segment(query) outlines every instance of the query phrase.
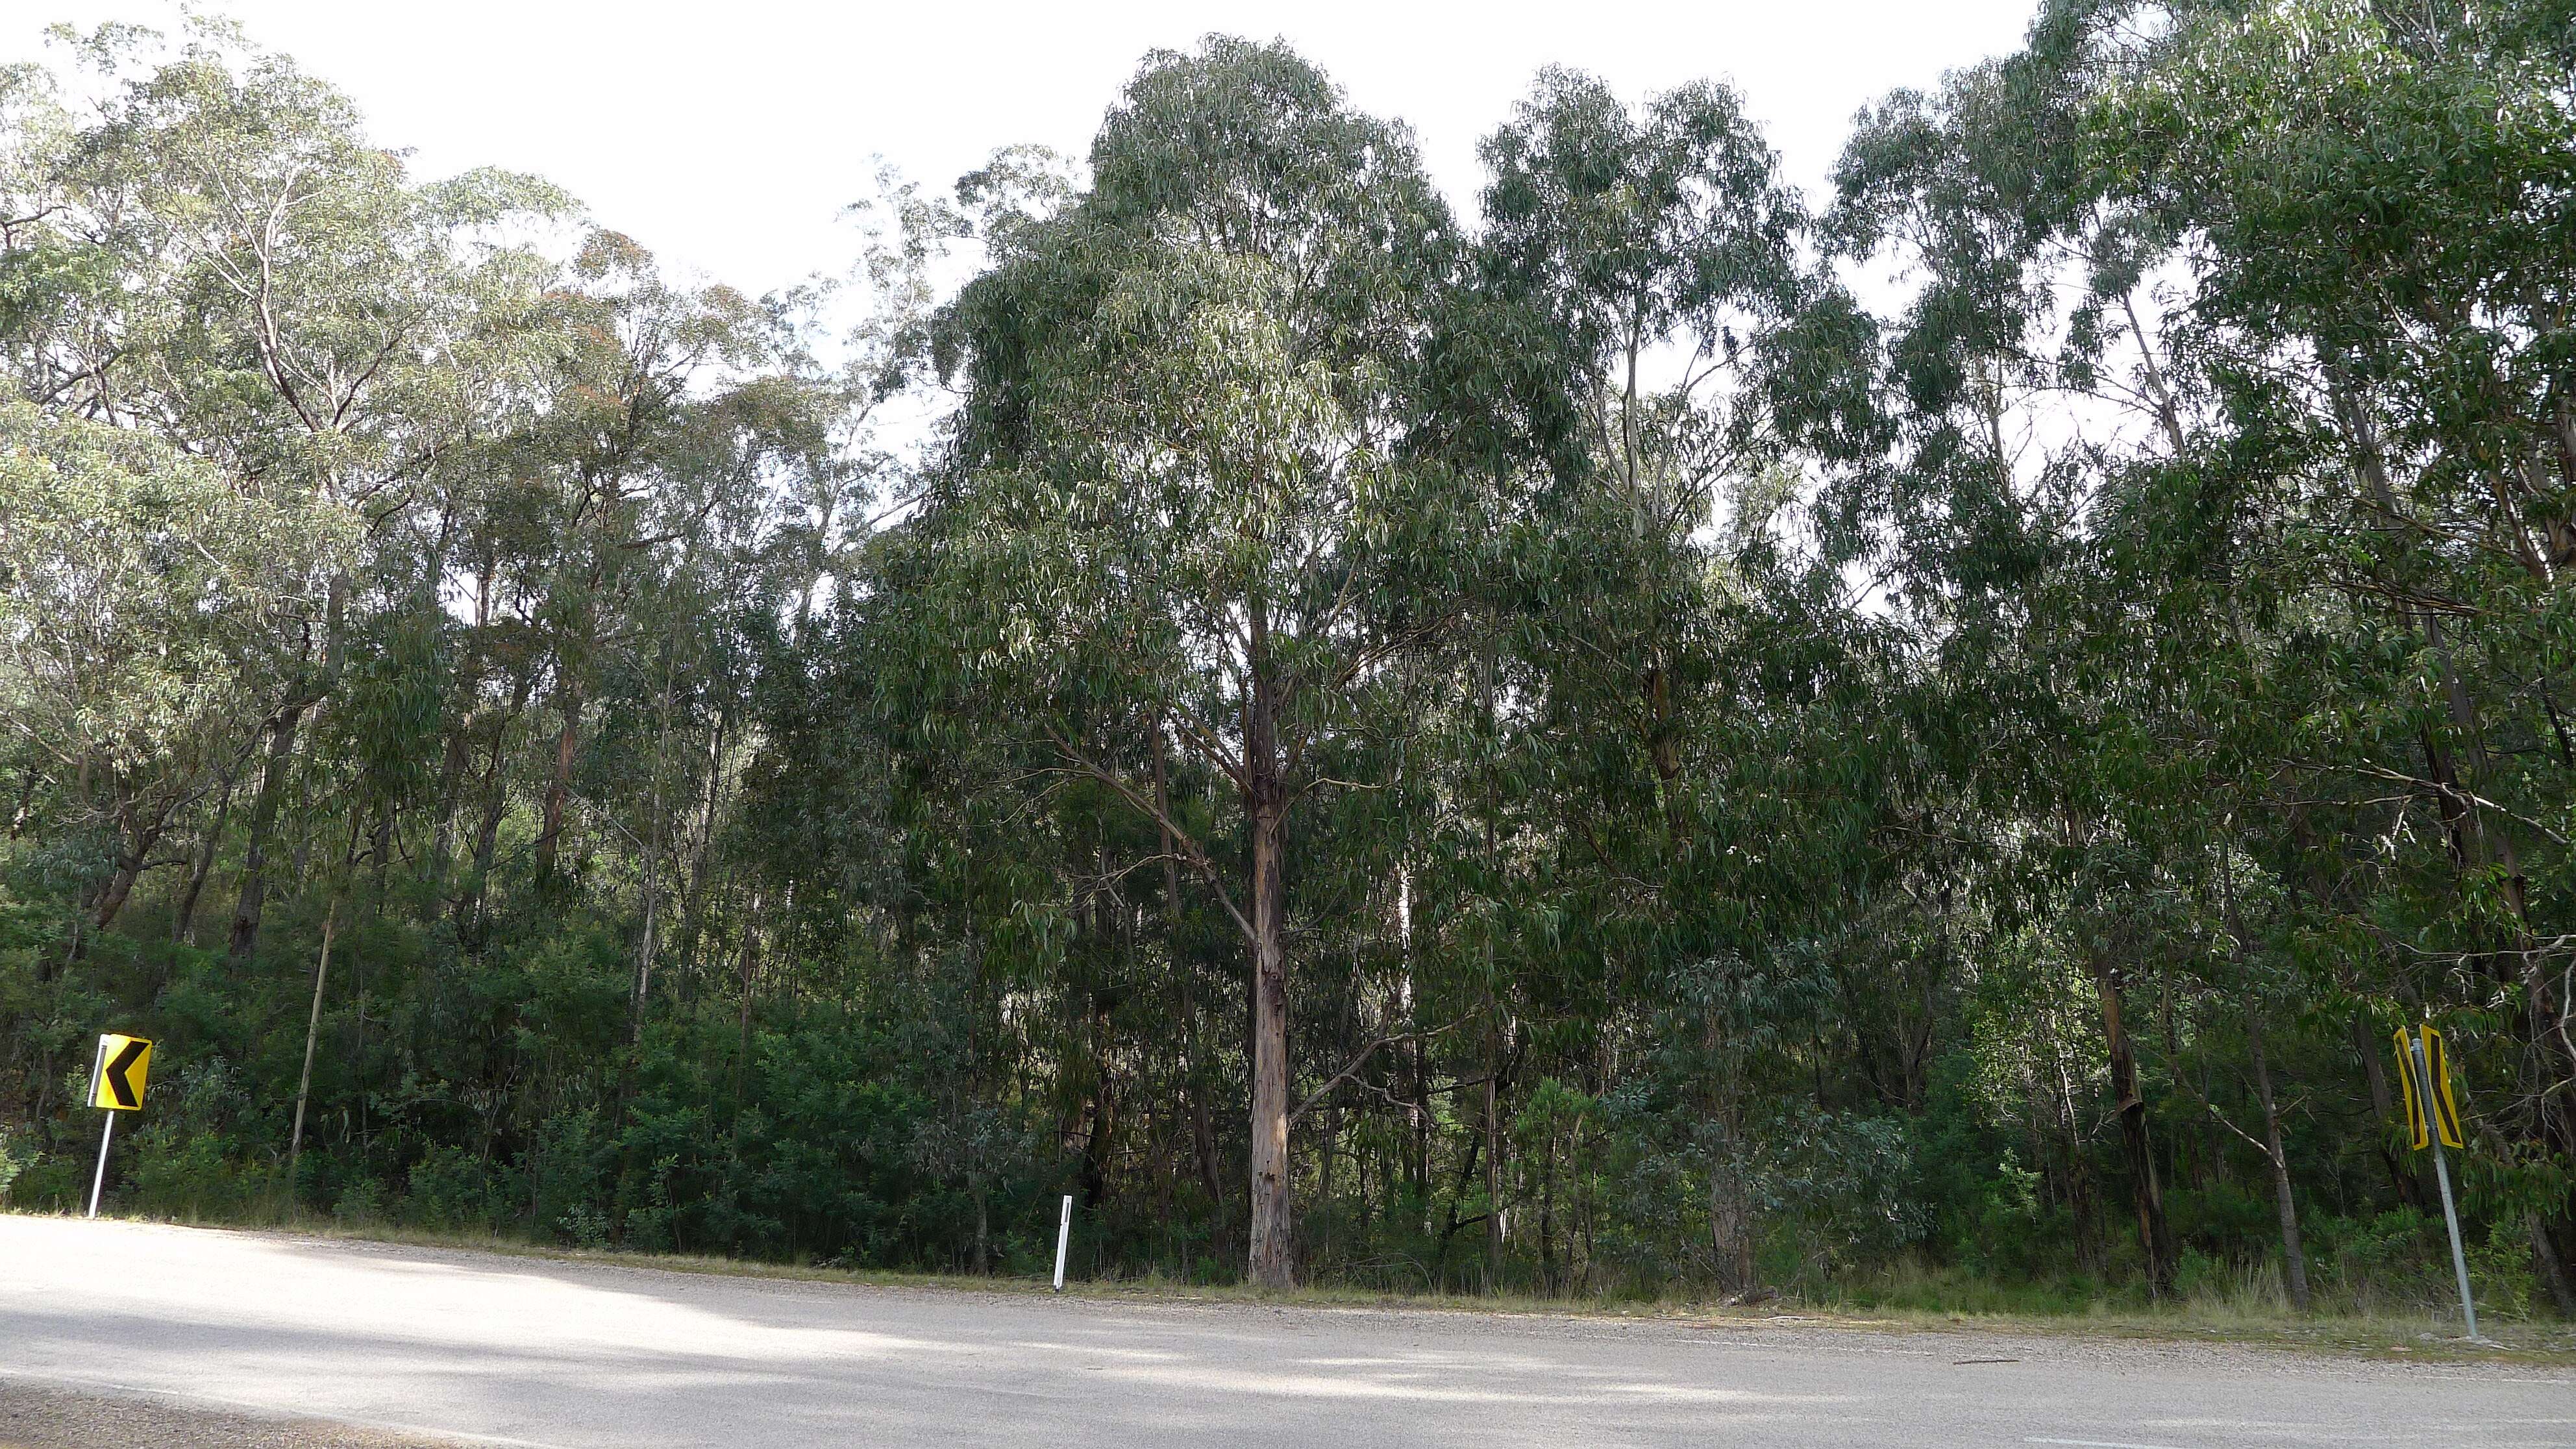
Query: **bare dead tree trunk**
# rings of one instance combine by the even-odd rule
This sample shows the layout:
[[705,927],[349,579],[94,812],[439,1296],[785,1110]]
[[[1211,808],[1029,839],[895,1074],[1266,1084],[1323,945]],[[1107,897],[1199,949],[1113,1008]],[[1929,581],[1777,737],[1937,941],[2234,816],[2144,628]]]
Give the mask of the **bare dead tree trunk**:
[[318,1023],[323,1000],[329,962],[336,931],[337,902],[335,898],[326,912],[308,1023],[308,1030],[290,1141],[287,1190],[291,1195],[295,1190],[303,1129],[306,1114],[312,1068],[318,1037]]

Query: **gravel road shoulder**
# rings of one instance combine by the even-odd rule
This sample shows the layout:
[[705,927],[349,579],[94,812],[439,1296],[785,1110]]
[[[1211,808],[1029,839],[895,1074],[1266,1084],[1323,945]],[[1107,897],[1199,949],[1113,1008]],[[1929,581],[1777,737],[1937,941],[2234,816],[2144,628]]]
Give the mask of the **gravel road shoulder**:
[[0,1378],[0,1449],[92,1449],[101,1445],[150,1445],[165,1449],[457,1449],[464,1441],[343,1424],[321,1419],[271,1417],[132,1394],[78,1391],[18,1379]]

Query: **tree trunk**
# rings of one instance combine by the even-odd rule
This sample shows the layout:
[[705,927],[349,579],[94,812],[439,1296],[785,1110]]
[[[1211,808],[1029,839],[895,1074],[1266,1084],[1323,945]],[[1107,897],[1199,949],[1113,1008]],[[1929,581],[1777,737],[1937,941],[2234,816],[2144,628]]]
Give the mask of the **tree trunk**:
[[110,877],[94,900],[93,922],[101,933],[108,929],[121,911],[149,859],[150,851],[165,831],[169,812],[166,806],[148,816],[136,801],[129,798],[120,805],[118,828],[120,841]]
[[506,759],[509,729],[524,710],[533,682],[531,673],[523,669],[514,678],[512,698],[508,709],[494,725],[490,762],[484,782],[484,808],[473,846],[470,888],[455,900],[454,917],[461,931],[471,917],[479,916],[494,861],[499,828],[507,808]]
[[290,1196],[296,1191],[296,1174],[306,1113],[312,1067],[318,1038],[318,1023],[323,1001],[329,961],[335,934],[337,901],[326,910],[308,1025],[308,1031],[290,1140],[290,1153],[287,1189]]
[[553,770],[543,802],[541,830],[534,847],[535,876],[542,890],[555,887],[560,843],[585,701],[568,668],[559,692],[562,715]]
[[1712,1244],[1716,1286],[1722,1296],[1735,1297],[1752,1291],[1757,1281],[1753,1261],[1751,1215],[1740,1172],[1732,1158],[1711,1164],[1710,1197]]
[[1212,1220],[1224,1222],[1226,1199],[1208,1097],[1203,1039],[1194,990],[1194,964],[1188,955],[1182,931],[1178,845],[1170,829],[1171,813],[1168,767],[1162,729],[1155,728],[1153,746],[1154,787],[1166,897],[1167,950],[1178,989],[1177,1009],[1183,1033],[1185,1106],[1196,1173],[1209,1198]]
[[2133,1176],[2133,1192],[2141,1244],[2146,1256],[2151,1291],[2160,1298],[2174,1293],[2177,1257],[2165,1211],[2150,1136],[2147,1109],[2140,1088],[2133,1044],[2123,1021],[2124,996],[2114,968],[2094,957],[2091,962],[2099,993],[2112,1082],[2126,1157]]
[[2312,1303],[2292,1181],[2285,1152],[2259,1008],[2248,1007],[2247,1026],[2251,1065],[2263,1118],[2265,1146],[2271,1172],[2289,1296],[2295,1310],[2305,1313]]
[[1253,1042],[1250,1123],[1250,1219],[1249,1276],[1254,1284],[1268,1290],[1294,1286],[1288,1117],[1287,1005],[1282,860],[1282,803],[1276,778],[1256,779],[1252,816]]
[[691,860],[681,899],[682,937],[679,959],[685,962],[700,962],[710,901],[709,886],[713,862],[722,784],[724,744],[728,728],[728,715],[721,707],[709,732],[705,786],[699,825],[690,844]]
[[369,854],[376,900],[370,910],[380,912],[391,859],[398,841],[397,822],[398,806],[388,800],[378,811],[371,837]]
[[2563,1254],[2552,1236],[2550,1219],[2545,1215],[2534,1213],[2529,1220],[2529,1230],[2536,1270],[2562,1317],[2576,1318],[2576,1274],[2571,1274],[2567,1265],[2576,1261],[2576,1244]]
[[426,873],[435,888],[443,890],[453,862],[455,825],[470,760],[477,701],[487,669],[486,643],[496,557],[487,557],[477,576],[474,611],[467,637],[467,651],[453,691],[454,709],[444,734],[441,764],[438,775]]
[[299,701],[286,706],[272,719],[270,748],[250,824],[236,906],[228,941],[228,955],[236,962],[247,961],[255,950],[264,912],[266,889],[266,864],[291,767],[297,729],[306,705]]
[[446,732],[436,787],[436,802],[424,874],[434,886],[443,887],[453,861],[455,819],[464,783],[464,773],[471,754],[472,719],[469,715],[457,719]]
[[215,816],[199,844],[192,863],[190,878],[174,915],[172,940],[192,946],[196,945],[196,920],[198,903],[220,849],[220,843],[228,822],[229,810],[238,778],[236,773],[226,773]]
[[1433,1151],[1431,1089],[1431,1065],[1428,1046],[1419,1030],[1417,1000],[1412,989],[1411,968],[1408,964],[1406,991],[1409,1018],[1417,1029],[1409,1048],[1410,1134],[1405,1165],[1406,1179],[1414,1199],[1413,1223],[1423,1232],[1429,1232],[1433,1177]]
[[100,931],[108,929],[130,896],[131,889],[141,872],[143,860],[139,852],[119,851],[111,876],[98,898],[93,925]]
[[654,881],[654,866],[648,862],[644,892],[644,916],[636,956],[630,1012],[630,1046],[640,1046],[645,1026],[651,978],[658,941],[660,893]]
[[1497,1291],[1501,1276],[1507,1224],[1502,1201],[1500,1083],[1503,1070],[1501,1046],[1489,1036],[1488,1067],[1483,1092],[1483,1123],[1487,1205],[1486,1226],[1486,1292]]
[[1553,1192],[1558,1144],[1555,1130],[1552,1124],[1542,1157],[1540,1192],[1540,1214],[1537,1234],[1540,1254],[1540,1284],[1542,1293],[1553,1294],[1559,1289],[1559,1275],[1554,1240],[1556,1221]]
[[739,1043],[734,1067],[733,1096],[738,1127],[751,1059],[755,974],[762,917],[763,892],[755,885],[744,921],[738,960]]
[[1095,1052],[1094,1087],[1087,1105],[1083,1155],[1080,1181],[1085,1209],[1097,1212],[1108,1198],[1111,1149],[1116,1129],[1116,1101],[1106,1059]]
[[1288,1011],[1283,849],[1289,794],[1282,776],[1278,684],[1271,670],[1266,602],[1255,597],[1247,608],[1250,687],[1243,705],[1242,794],[1250,840],[1252,969],[1249,973],[1251,1060],[1249,1129],[1248,1276],[1256,1286],[1280,1291],[1293,1286],[1292,1173],[1289,1139]]

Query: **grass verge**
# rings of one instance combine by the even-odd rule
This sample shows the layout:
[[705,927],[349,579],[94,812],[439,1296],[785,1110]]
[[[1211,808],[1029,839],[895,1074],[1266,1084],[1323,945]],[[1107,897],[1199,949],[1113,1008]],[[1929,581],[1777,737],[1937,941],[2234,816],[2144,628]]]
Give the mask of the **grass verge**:
[[[2234,1292],[2200,1292],[2152,1309],[2103,1304],[2070,1313],[1880,1303],[1848,1298],[1780,1298],[1746,1306],[1680,1296],[1647,1301],[1506,1293],[1402,1292],[1328,1284],[1305,1286],[1283,1293],[1245,1286],[1185,1283],[1151,1274],[1139,1277],[1068,1282],[1065,1295],[1087,1300],[1143,1303],[1292,1306],[1324,1309],[1443,1312],[1585,1320],[1661,1322],[1696,1328],[1779,1328],[2104,1339],[2302,1350],[2396,1361],[2503,1362],[2576,1368],[2576,1323],[2550,1322],[2481,1323],[2491,1344],[2463,1342],[2458,1318],[2413,1313],[2287,1312],[2254,1285]],[[1051,1296],[1050,1283],[1038,1277],[930,1273],[560,1246],[487,1233],[450,1232],[297,1215],[256,1222],[153,1218],[119,1219],[331,1241],[354,1241],[474,1252],[532,1260],[759,1279],[1004,1295]]]

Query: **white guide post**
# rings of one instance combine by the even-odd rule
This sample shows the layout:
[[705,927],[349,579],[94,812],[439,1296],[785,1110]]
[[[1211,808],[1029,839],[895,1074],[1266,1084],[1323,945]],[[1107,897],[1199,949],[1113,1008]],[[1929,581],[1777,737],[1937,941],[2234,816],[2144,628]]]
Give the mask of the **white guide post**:
[[88,1207],[87,1218],[96,1218],[103,1182],[104,1170],[106,1165],[116,1112],[103,1112],[104,1122],[101,1148],[93,1183],[93,1189]]
[[2483,1341],[2479,1332],[2457,1215],[2443,1147],[2436,1085],[2433,1081],[2420,1034],[2407,1033],[2408,1053],[2430,1128],[2430,1146],[2433,1154],[2468,1340],[2474,1343]]
[[[1064,1292],[1064,1245],[1074,1238],[1074,1194],[1064,1194],[1064,1214],[1056,1218],[1056,1292]],[[2476,1333],[2476,1328],[2470,1328],[2470,1333]]]

